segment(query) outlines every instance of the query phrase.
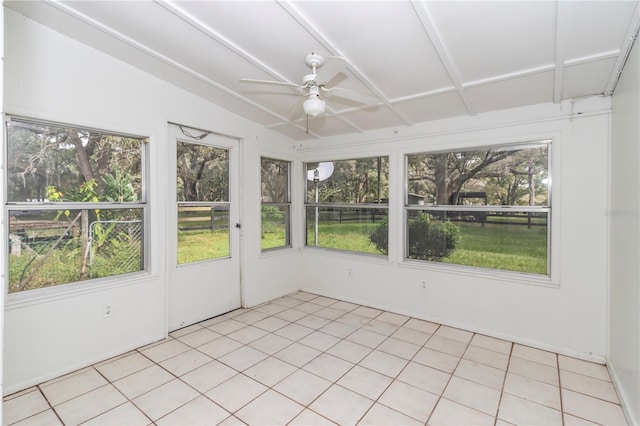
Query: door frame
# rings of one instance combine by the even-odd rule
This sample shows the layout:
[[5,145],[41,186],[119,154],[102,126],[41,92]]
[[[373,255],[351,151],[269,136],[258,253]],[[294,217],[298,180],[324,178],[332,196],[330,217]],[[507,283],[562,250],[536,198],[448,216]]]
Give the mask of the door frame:
[[[242,223],[241,168],[241,138],[213,131],[176,123],[169,122],[167,128],[167,147],[168,165],[166,246],[166,321],[167,333],[244,306],[245,293],[242,281],[242,229],[235,226]],[[178,140],[228,149],[229,159],[229,257],[207,260],[180,265],[177,264],[177,223],[178,213],[176,171],[177,167],[176,149]],[[203,278],[212,276],[211,272],[225,262],[230,264],[235,282],[230,283],[235,287],[232,300],[211,308],[210,312],[205,314],[193,312],[191,318],[177,319],[174,312],[181,309],[171,303],[175,301],[184,304],[184,300],[179,302],[176,299],[177,286],[185,283],[176,282],[180,278],[180,270],[196,269],[202,272]]]

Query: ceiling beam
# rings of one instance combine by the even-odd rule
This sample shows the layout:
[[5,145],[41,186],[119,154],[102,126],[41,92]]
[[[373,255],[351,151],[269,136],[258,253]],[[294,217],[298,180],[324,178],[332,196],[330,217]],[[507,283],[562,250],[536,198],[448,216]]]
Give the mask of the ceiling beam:
[[640,4],[636,2],[636,6],[627,30],[625,38],[615,65],[611,74],[604,93],[606,95],[611,95],[614,91],[623,69],[626,61],[640,30]]
[[469,115],[476,115],[476,112],[465,93],[463,85],[458,71],[454,64],[448,51],[442,40],[442,38],[434,25],[431,13],[428,8],[426,2],[412,0],[411,3],[417,15],[422,26],[433,46],[447,72],[455,88]]
[[614,58],[618,58],[621,53],[621,50],[618,49],[609,51],[602,52],[586,56],[570,59],[564,60],[564,67],[568,67],[577,65],[581,65],[590,63]]
[[171,0],[153,0],[158,4],[188,24],[222,45],[231,51],[244,59],[279,81],[285,82],[289,82],[287,78],[274,69],[270,67],[256,57],[215,30],[187,11],[178,3]]
[[319,30],[315,26],[306,16],[299,11],[292,1],[277,1],[282,8],[305,30],[325,48],[329,52],[333,55],[341,57],[346,59],[347,66],[356,77],[388,108],[406,125],[410,125],[414,124],[408,117],[392,104],[389,101],[379,88],[359,70],[355,64],[330,40]]
[[[287,78],[230,40],[188,12],[177,3],[170,0],[153,0],[159,5],[208,37],[219,43],[231,51],[244,59],[279,81],[288,82]],[[225,90],[238,96],[237,98],[247,102],[252,106],[257,106],[263,111],[267,111],[271,115],[287,124],[293,125],[301,130],[308,131],[304,126],[297,124],[249,99],[232,90],[225,87]],[[298,95],[302,95],[302,91],[292,88]],[[219,86],[223,86],[216,83]]]
[[511,73],[504,74],[497,76],[479,80],[472,81],[467,83],[464,83],[463,87],[465,88],[476,87],[510,80],[514,79],[542,73],[547,72],[553,71],[555,67],[554,63],[537,67],[528,69]]
[[[171,0],[153,0],[157,3],[187,23],[222,45],[231,51],[276,79],[285,82],[290,82],[287,78],[260,60],[256,57],[233,42],[188,12],[177,3]],[[348,125],[361,134],[364,130],[344,117],[336,115],[336,118]],[[301,129],[308,130],[303,126],[297,123],[301,120],[292,121],[286,118],[282,118],[282,125],[293,125]],[[291,88],[299,95],[304,95],[303,90]],[[280,127],[280,124],[276,123],[266,127]],[[333,111],[328,104],[326,110]]]
[[556,1],[555,50],[555,64],[554,77],[553,100],[554,103],[560,103],[562,99],[562,89],[564,66],[564,54],[565,32],[565,27],[568,23],[569,11],[572,2],[568,1]]

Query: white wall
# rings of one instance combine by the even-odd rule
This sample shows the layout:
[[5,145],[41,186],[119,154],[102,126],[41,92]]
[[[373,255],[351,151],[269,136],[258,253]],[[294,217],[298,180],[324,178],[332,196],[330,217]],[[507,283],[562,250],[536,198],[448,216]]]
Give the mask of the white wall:
[[[255,231],[259,209],[259,167],[254,166],[262,151],[290,157],[295,154],[291,141],[173,86],[23,17],[10,10],[5,10],[5,37],[4,112],[11,114],[150,136],[149,202],[151,214],[148,226],[150,258],[148,273],[133,279],[117,278],[108,283],[95,286],[69,285],[51,292],[43,291],[37,299],[23,295],[10,295],[5,308],[4,355],[4,392],[9,393],[159,339],[166,335],[167,248],[164,241],[168,209],[173,208],[173,196],[164,192],[172,175],[167,172],[167,121],[209,129],[241,138],[243,170],[241,186],[242,218],[255,223],[243,229],[242,265],[249,273],[243,275],[244,300],[254,302],[267,300],[294,290],[284,253],[297,254],[290,248],[278,256],[261,256],[259,249],[259,232]],[[102,318],[102,305],[107,302],[114,306],[115,315],[107,321]]]
[[[592,360],[603,362],[606,354],[607,294],[607,215],[608,184],[607,161],[609,146],[609,99],[597,98],[559,105],[544,105],[431,123],[408,128],[390,129],[349,137],[349,144],[342,138],[304,143],[298,149],[304,160],[313,161],[381,155],[390,155],[390,220],[389,261],[365,256],[331,254],[321,249],[306,248],[302,253],[305,270],[303,289],[339,298],[399,312]],[[523,275],[463,270],[445,265],[412,265],[402,262],[402,231],[404,176],[404,154],[411,152],[545,139],[552,138],[552,281],[526,279]]]
[[613,97],[611,160],[611,233],[610,252],[611,262],[609,348],[608,362],[609,368],[617,383],[620,395],[631,424],[640,424],[640,226],[640,47],[636,42],[629,57]]
[[[4,325],[4,310],[0,310],[0,395],[3,395],[3,338],[2,340]],[[4,58],[4,12],[3,8],[0,8],[0,57]],[[0,232],[0,237],[3,241],[7,241],[7,236],[6,231],[3,226]],[[3,81],[4,63],[4,59],[0,65],[0,81]],[[4,306],[5,298],[5,294],[3,290],[0,294],[0,306]],[[0,105],[4,105],[3,100],[3,96],[4,90],[1,84],[0,87]],[[0,142],[4,147],[4,132],[0,132]],[[0,188],[0,194],[3,194],[4,190],[4,184]],[[2,411],[3,409],[0,405],[0,419],[3,418]],[[4,199],[4,197],[0,197],[0,199]]]
[[[278,249],[261,252],[261,212],[260,208],[261,196],[261,157],[266,157],[291,161],[293,166],[290,173],[294,176],[302,173],[299,162],[295,161],[297,156],[293,148],[293,143],[284,137],[276,144],[265,145],[264,141],[259,138],[250,137],[246,139],[248,149],[245,150],[242,161],[243,198],[249,204],[242,207],[245,214],[242,227],[243,268],[242,266],[243,298],[245,306],[253,306],[290,293],[299,289],[298,279],[300,272],[298,257],[300,251],[298,246],[291,248]],[[300,213],[299,206],[301,202],[295,192],[292,196],[292,231],[294,240],[300,227],[295,224]]]

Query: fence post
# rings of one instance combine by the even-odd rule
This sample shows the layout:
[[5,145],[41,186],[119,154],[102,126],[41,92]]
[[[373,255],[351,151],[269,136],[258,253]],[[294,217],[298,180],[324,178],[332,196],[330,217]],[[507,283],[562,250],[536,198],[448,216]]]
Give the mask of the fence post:
[[10,234],[9,236],[10,242],[10,253],[15,255],[17,256],[21,256],[21,238],[18,236],[14,234]]

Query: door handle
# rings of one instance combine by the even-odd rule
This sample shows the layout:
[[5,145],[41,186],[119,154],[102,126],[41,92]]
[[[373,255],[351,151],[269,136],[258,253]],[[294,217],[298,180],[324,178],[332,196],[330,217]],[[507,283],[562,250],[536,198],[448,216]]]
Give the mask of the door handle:
[[241,228],[241,224],[240,223],[236,223],[235,226],[235,228],[239,229]]

